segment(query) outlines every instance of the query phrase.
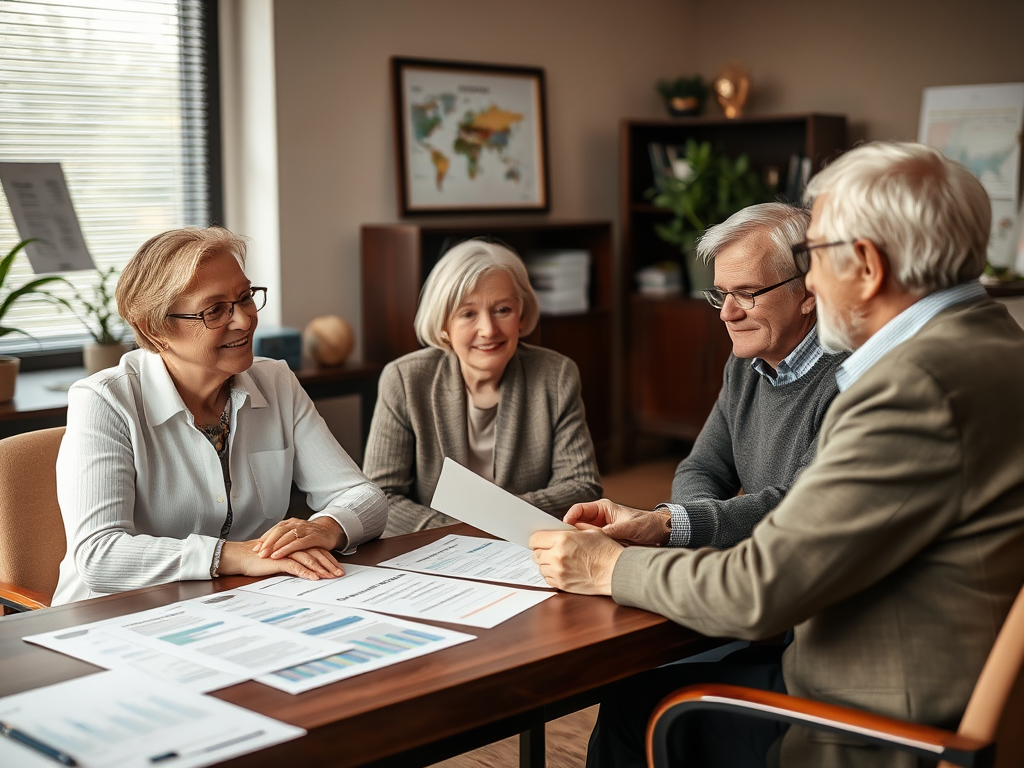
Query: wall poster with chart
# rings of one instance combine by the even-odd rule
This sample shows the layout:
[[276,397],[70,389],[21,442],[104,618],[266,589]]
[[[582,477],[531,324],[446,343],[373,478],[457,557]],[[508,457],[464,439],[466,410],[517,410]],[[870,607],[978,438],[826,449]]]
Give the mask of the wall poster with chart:
[[393,57],[392,62],[399,204],[399,214],[548,211],[549,205],[543,69]]

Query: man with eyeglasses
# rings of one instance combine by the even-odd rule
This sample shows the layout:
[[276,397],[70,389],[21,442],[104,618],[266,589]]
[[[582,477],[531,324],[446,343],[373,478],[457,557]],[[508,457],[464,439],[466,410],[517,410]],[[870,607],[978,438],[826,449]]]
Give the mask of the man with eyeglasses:
[[[547,583],[570,591],[611,595],[620,604],[653,610],[707,635],[758,639],[793,625],[796,636],[779,664],[693,664],[662,668],[637,677],[606,696],[587,760],[590,766],[643,766],[645,721],[660,697],[683,685],[710,682],[739,684],[847,706],[926,725],[955,729],[1003,620],[1024,582],[1024,416],[1018,401],[1024,389],[1024,333],[1003,306],[990,299],[977,279],[985,265],[992,210],[985,189],[967,169],[922,144],[876,143],[851,149],[810,181],[807,195],[815,201],[806,241],[793,248],[794,265],[816,296],[822,343],[853,352],[836,373],[840,392],[822,425],[816,458],[748,539],[727,550],[624,547],[597,530],[537,533],[530,542]],[[770,754],[784,765],[884,766],[917,764],[908,757],[843,735],[734,715],[713,715],[687,740],[677,733],[669,743],[670,754],[699,765],[763,765]]]
[[719,310],[733,343],[733,353],[726,364],[721,393],[689,455],[678,465],[673,482],[671,502],[650,511],[632,509],[607,500],[575,505],[566,513],[566,522],[602,526],[604,533],[620,542],[650,546],[727,548],[746,538],[757,523],[779,503],[799,473],[814,458],[818,432],[829,405],[838,393],[835,374],[846,354],[826,354],[819,343],[815,326],[815,297],[803,286],[803,273],[796,272],[790,247],[804,240],[810,214],[806,209],[776,202],[747,207],[704,233],[697,246],[698,257],[715,265],[715,288],[703,292],[708,301]]

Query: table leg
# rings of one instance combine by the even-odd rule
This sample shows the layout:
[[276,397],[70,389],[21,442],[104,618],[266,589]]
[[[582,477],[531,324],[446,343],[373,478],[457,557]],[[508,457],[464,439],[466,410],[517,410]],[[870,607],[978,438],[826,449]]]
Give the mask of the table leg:
[[541,723],[531,727],[529,730],[521,732],[519,738],[519,768],[544,768],[546,760],[545,747],[545,724]]

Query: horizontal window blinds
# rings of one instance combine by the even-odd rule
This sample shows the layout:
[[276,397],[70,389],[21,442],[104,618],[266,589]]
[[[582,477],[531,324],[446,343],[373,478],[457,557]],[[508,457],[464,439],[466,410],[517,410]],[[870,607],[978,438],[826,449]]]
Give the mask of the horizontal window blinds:
[[[207,64],[204,30],[206,7],[202,0],[63,0],[59,2],[2,0],[0,4],[0,160],[12,162],[60,162],[92,257],[99,268],[122,265],[147,238],[171,227],[210,224],[209,192]],[[41,302],[24,302],[6,317],[5,325],[28,331],[37,341],[13,333],[0,338],[0,352],[17,353],[73,346],[87,340],[82,324],[72,314]],[[0,255],[6,254],[20,239],[0,190]],[[27,259],[21,255],[0,294],[34,278]],[[90,300],[98,275],[90,271],[62,273]],[[58,284],[54,292],[73,302],[75,289]]]

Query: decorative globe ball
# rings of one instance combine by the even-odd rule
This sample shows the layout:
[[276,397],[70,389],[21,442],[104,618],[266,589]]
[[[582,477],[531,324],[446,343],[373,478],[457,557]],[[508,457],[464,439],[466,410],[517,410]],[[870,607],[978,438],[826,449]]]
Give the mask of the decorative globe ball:
[[302,334],[304,352],[310,355],[320,366],[334,366],[342,364],[354,350],[355,340],[351,325],[341,317],[330,315],[315,318],[308,323]]

